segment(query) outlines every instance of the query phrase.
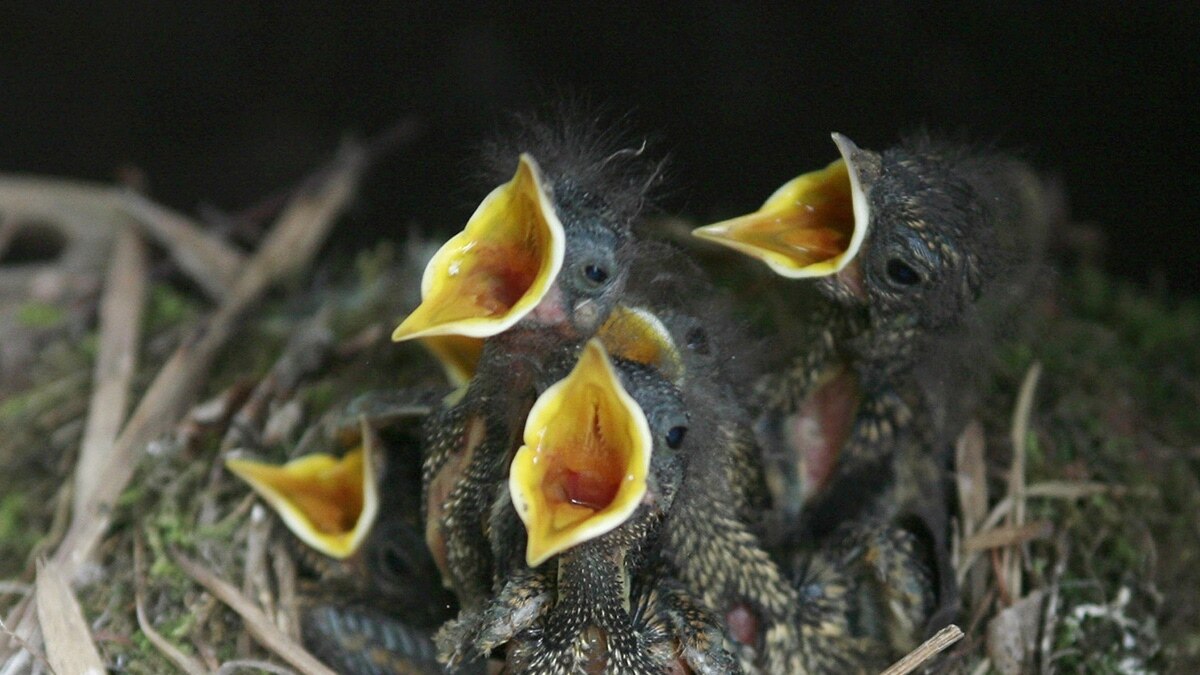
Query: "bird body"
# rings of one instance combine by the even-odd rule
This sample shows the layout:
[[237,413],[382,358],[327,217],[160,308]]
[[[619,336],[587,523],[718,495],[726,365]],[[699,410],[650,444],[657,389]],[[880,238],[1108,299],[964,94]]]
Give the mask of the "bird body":
[[[947,354],[967,352],[961,346],[979,326],[985,298],[1012,299],[1029,285],[1057,199],[1025,164],[999,153],[981,151],[920,136],[880,153],[863,150],[835,133],[846,177],[815,171],[810,182],[838,182],[815,196],[794,190],[788,204],[704,228],[696,233],[764,259],[775,269],[812,269],[812,254],[793,255],[779,244],[815,241],[823,228],[835,228],[846,243],[844,251],[832,250],[838,268],[824,271],[812,284],[827,300],[802,335],[787,347],[795,356],[791,366],[765,377],[758,385],[753,407],[774,505],[773,550],[792,559],[792,577],[811,595],[817,592],[808,580],[834,573],[853,582],[878,615],[874,626],[862,624],[856,630],[875,641],[877,660],[910,649],[922,638],[928,623],[952,614],[956,596],[948,559],[948,442],[961,422],[951,411],[964,410],[970,381],[957,375],[979,367],[964,361],[946,364]],[[788,209],[811,214],[810,200],[823,200],[830,191],[843,196],[829,218],[818,222],[788,215]],[[754,244],[766,219],[787,224],[762,251]],[[786,264],[772,261],[783,250]]]

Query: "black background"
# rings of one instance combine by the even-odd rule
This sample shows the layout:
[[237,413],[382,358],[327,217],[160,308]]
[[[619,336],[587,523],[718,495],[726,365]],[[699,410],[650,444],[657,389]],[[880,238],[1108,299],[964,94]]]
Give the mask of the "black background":
[[633,129],[654,134],[674,161],[666,209],[705,219],[753,209],[784,180],[834,158],[829,131],[842,131],[864,147],[883,148],[904,132],[928,126],[1023,150],[1036,164],[1063,177],[1075,215],[1104,229],[1110,270],[1143,283],[1165,281],[1176,295],[1192,294],[1199,281],[1200,238],[1195,227],[1200,179],[1196,142],[1200,3],[791,3],[777,7],[743,4],[565,3],[500,6],[361,5],[305,1],[281,3],[62,3],[58,10],[33,2],[0,10],[0,168],[110,180],[124,163],[144,169],[156,199],[188,211],[203,202],[235,210],[295,180],[331,152],[344,132],[372,133],[411,113],[424,124],[423,136],[373,173],[357,217],[336,236],[344,242],[386,235],[413,221],[444,228],[459,228],[484,191],[466,179],[475,148],[495,130],[507,111],[528,110],[566,90],[632,113]]

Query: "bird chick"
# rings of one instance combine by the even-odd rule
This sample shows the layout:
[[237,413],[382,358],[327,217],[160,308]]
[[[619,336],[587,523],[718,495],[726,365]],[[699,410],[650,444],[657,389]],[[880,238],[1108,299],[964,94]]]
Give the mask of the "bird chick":
[[464,658],[505,647],[507,666],[514,672],[542,674],[615,672],[639,674],[662,673],[684,666],[700,673],[727,673],[734,666],[720,646],[720,634],[710,615],[692,603],[684,591],[662,576],[657,551],[660,528],[682,481],[680,447],[688,429],[688,416],[675,385],[646,363],[609,358],[599,339],[587,344],[570,374],[546,389],[530,412],[523,434],[524,444],[515,455],[507,484],[495,495],[493,543],[497,560],[519,559],[500,580],[498,595],[478,610],[466,610],[437,635],[443,655],[452,666]]
[[522,150],[515,177],[486,197],[463,231],[450,240],[431,260],[423,278],[423,303],[397,328],[394,339],[485,338],[467,388],[428,419],[423,486],[427,543],[439,564],[445,581],[467,607],[475,606],[491,594],[495,568],[488,546],[488,487],[503,481],[548,354],[582,345],[608,319],[624,284],[631,225],[642,209],[646,191],[656,180],[658,168],[646,163],[640,151],[613,150],[608,139],[571,134],[560,127],[532,125],[518,143]]
[[908,646],[919,637],[920,615],[929,616],[932,595],[953,606],[955,593],[948,563],[945,452],[960,423],[953,413],[968,396],[956,374],[972,370],[964,359],[947,365],[952,344],[965,344],[967,329],[976,329],[984,296],[1011,298],[1028,283],[1056,205],[1055,195],[1028,166],[1010,157],[919,137],[880,153],[860,149],[842,135],[833,135],[842,157],[825,169],[799,177],[781,188],[754,214],[702,228],[696,234],[761,259],[783,277],[816,279],[814,286],[828,301],[793,342],[793,366],[761,380],[754,408],[776,514],[775,543],[801,547],[800,558],[819,559],[835,547],[828,538],[875,539],[908,576],[880,593],[929,588],[896,605],[908,608],[892,618],[910,634],[889,639]]

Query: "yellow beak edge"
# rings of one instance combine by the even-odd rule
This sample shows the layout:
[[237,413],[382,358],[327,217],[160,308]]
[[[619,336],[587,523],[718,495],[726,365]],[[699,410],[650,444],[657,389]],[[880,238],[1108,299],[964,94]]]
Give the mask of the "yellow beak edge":
[[549,290],[561,269],[565,248],[563,228],[549,198],[537,162],[530,156],[522,153],[513,180],[496,188],[484,199],[461,232],[450,239],[436,252],[427,265],[422,278],[422,302],[394,331],[392,340],[399,341],[428,336],[457,335],[480,338],[496,335],[515,324],[538,304]]
[[865,237],[869,221],[869,206],[865,190],[856,172],[848,168],[852,151],[857,148],[841,134],[833,134],[834,139],[843,157],[823,169],[802,175],[783,185],[755,213],[696,229],[693,235],[724,245],[761,260],[777,273],[787,278],[807,278],[831,275],[841,271],[857,254]]
[[567,377],[548,388],[531,408],[524,431],[524,445],[518,450],[510,467],[509,486],[512,501],[529,534],[525,561],[532,568],[565,550],[615,529],[631,516],[645,496],[652,444],[648,424],[643,411],[624,389],[601,343],[594,339],[587,344],[577,365]]
[[228,469],[251,486],[279,515],[289,529],[305,543],[322,553],[342,560],[353,554],[365,539],[378,512],[379,502],[376,470],[373,457],[379,445],[378,435],[363,422],[363,444],[339,458],[320,453],[300,457],[280,466],[246,459],[230,458],[225,463]]
[[683,380],[684,364],[678,349],[669,331],[660,319],[651,312],[639,307],[618,305],[596,334],[609,354],[630,361],[635,361],[650,366],[678,385]]

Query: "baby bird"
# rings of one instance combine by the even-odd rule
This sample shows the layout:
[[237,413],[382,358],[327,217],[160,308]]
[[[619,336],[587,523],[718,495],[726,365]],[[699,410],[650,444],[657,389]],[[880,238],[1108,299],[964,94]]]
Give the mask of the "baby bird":
[[[689,426],[688,416],[675,385],[648,363],[609,357],[599,339],[587,344],[570,374],[544,391],[529,413],[522,446],[513,459],[509,480],[495,495],[493,542],[496,559],[519,558],[505,567],[497,595],[479,610],[466,610],[437,635],[445,659],[453,666],[465,658],[504,648],[510,672],[546,675],[607,672],[646,675],[673,672],[677,668],[699,673],[728,673],[736,668],[721,646],[720,633],[711,615],[694,605],[683,590],[663,576],[657,553],[663,519],[672,506],[682,478],[680,448]],[[662,351],[637,349],[635,356],[642,358]]]
[[[765,377],[758,387],[756,432],[763,446],[769,485],[778,518],[773,540],[784,549],[799,549],[797,567],[812,569],[833,549],[870,551],[873,560],[893,560],[892,580],[877,589],[896,610],[884,623],[889,642],[901,651],[917,641],[938,600],[952,613],[955,591],[948,566],[945,452],[957,429],[955,397],[969,398],[950,377],[964,362],[947,366],[947,346],[962,341],[981,315],[978,309],[985,295],[1011,297],[1028,282],[1056,204],[1055,195],[1028,166],[1010,157],[919,137],[881,153],[860,149],[844,136],[833,135],[843,157],[823,170],[806,174],[782,187],[754,214],[701,228],[695,234],[757,257],[786,278],[812,278],[827,303],[793,344],[798,357],[782,374]],[[838,539],[876,544],[834,546]]]
[[641,151],[613,149],[608,138],[575,134],[562,128],[535,124],[516,142],[522,151],[515,177],[486,197],[465,228],[432,257],[422,282],[423,302],[397,329],[393,339],[486,338],[467,388],[446,402],[427,422],[423,486],[426,539],[445,580],[466,608],[476,607],[491,594],[495,567],[488,545],[488,488],[504,479],[526,415],[536,396],[536,385],[547,354],[585,343],[607,319],[623,288],[631,223],[640,215],[646,192],[657,179],[657,168],[644,161]]

